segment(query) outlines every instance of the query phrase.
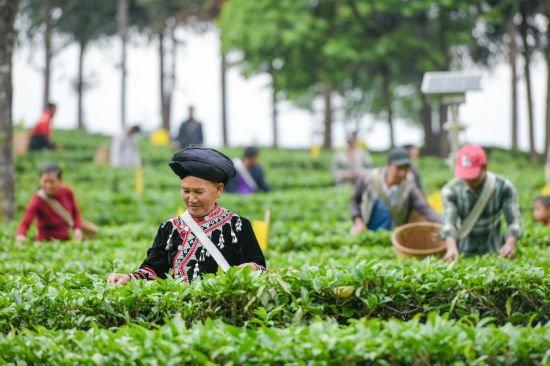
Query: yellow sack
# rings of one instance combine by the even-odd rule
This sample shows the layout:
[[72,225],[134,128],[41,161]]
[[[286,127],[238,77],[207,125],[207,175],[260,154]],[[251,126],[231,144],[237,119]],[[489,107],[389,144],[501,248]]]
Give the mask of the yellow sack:
[[139,198],[140,199],[141,199],[144,188],[143,175],[143,171],[141,167],[137,167],[135,171],[135,191]]
[[162,146],[168,146],[170,142],[170,138],[169,131],[166,129],[161,129],[154,131],[151,135],[151,142],[153,145]]
[[545,196],[550,196],[550,182],[548,182],[544,187],[542,190],[542,195]]
[[268,244],[268,225],[265,221],[257,220],[253,220],[252,223],[252,227],[259,244],[262,251],[266,251]]
[[258,220],[253,220],[251,224],[254,232],[259,244],[262,251],[267,250],[268,246],[269,222],[270,224],[270,211],[268,208],[265,213],[264,221]]
[[428,202],[430,206],[434,209],[436,213],[441,214],[442,214],[443,210],[442,197],[441,191],[436,191],[428,196]]
[[319,145],[315,144],[311,146],[310,153],[311,157],[316,159],[317,158],[320,156],[320,152],[321,152]]

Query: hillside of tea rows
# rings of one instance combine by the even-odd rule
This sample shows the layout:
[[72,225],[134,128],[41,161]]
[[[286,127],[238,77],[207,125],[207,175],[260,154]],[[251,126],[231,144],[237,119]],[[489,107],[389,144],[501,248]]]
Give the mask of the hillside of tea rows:
[[[490,169],[511,179],[518,191],[525,234],[512,261],[493,256],[463,258],[452,264],[433,258],[422,260],[396,260],[389,232],[366,232],[358,236],[350,236],[351,222],[347,208],[352,189],[334,188],[329,168],[332,153],[324,150],[318,158],[311,158],[309,151],[261,149],[260,159],[274,192],[250,196],[222,195],[219,204],[252,220],[263,219],[266,208],[272,212],[268,248],[265,253],[268,269],[264,274],[233,268],[226,274],[208,275],[188,286],[174,280],[136,281],[121,287],[108,286],[105,279],[110,272],[129,273],[139,266],[152,242],[159,224],[181,210],[180,184],[167,165],[173,151],[142,141],[144,192],[136,194],[134,169],[119,169],[92,163],[96,149],[110,145],[106,136],[56,131],[56,140],[65,146],[64,150],[16,157],[16,196],[18,221],[38,184],[38,171],[45,162],[56,161],[64,169],[64,180],[77,194],[83,217],[102,227],[97,238],[83,242],[15,244],[16,222],[0,226],[0,364],[120,365],[125,364],[377,364],[384,365],[415,364],[542,365],[550,363],[550,232],[532,222],[532,203],[545,183],[541,164],[530,163],[526,156],[496,149],[489,149]],[[427,193],[437,191],[452,177],[449,167],[437,158],[422,158],[419,163]],[[384,154],[373,154],[377,165],[385,164]],[[228,156],[240,156],[241,149],[227,149]]]

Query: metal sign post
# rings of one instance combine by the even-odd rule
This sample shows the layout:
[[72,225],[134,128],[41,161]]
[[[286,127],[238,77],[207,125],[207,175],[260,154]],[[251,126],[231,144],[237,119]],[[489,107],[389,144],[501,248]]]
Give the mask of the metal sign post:
[[428,95],[433,102],[444,105],[448,105],[451,110],[451,120],[444,123],[444,129],[449,132],[450,145],[449,164],[453,168],[456,155],[460,145],[460,133],[466,129],[466,125],[461,123],[459,119],[459,106],[465,102],[466,91],[481,90],[481,75],[473,73],[459,72],[428,72],[424,74],[421,90],[424,94]]

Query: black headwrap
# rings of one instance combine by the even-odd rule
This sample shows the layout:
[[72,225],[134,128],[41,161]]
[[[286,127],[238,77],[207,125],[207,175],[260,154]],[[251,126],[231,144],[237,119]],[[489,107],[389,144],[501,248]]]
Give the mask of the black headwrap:
[[227,184],[232,179],[236,176],[236,171],[232,160],[222,153],[214,149],[197,147],[190,147],[175,153],[169,165],[176,175],[182,179],[187,176],[193,176],[214,182]]

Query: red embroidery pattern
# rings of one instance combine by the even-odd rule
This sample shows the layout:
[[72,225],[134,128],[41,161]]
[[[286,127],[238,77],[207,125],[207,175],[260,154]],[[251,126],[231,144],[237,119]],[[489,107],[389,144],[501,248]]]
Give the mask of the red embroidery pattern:
[[[179,274],[184,282],[189,282],[186,265],[190,262],[193,256],[195,255],[200,244],[199,240],[189,231],[186,231],[186,226],[183,227],[178,217],[171,219],[172,224],[178,232],[182,241],[181,247],[174,258],[172,272],[175,277]],[[199,223],[205,232],[207,234],[227,223],[235,214],[216,205],[209,215],[209,219]],[[183,254],[186,247],[191,247],[182,261],[179,260]],[[223,217],[220,221],[216,222],[222,214],[227,214],[227,216]]]

